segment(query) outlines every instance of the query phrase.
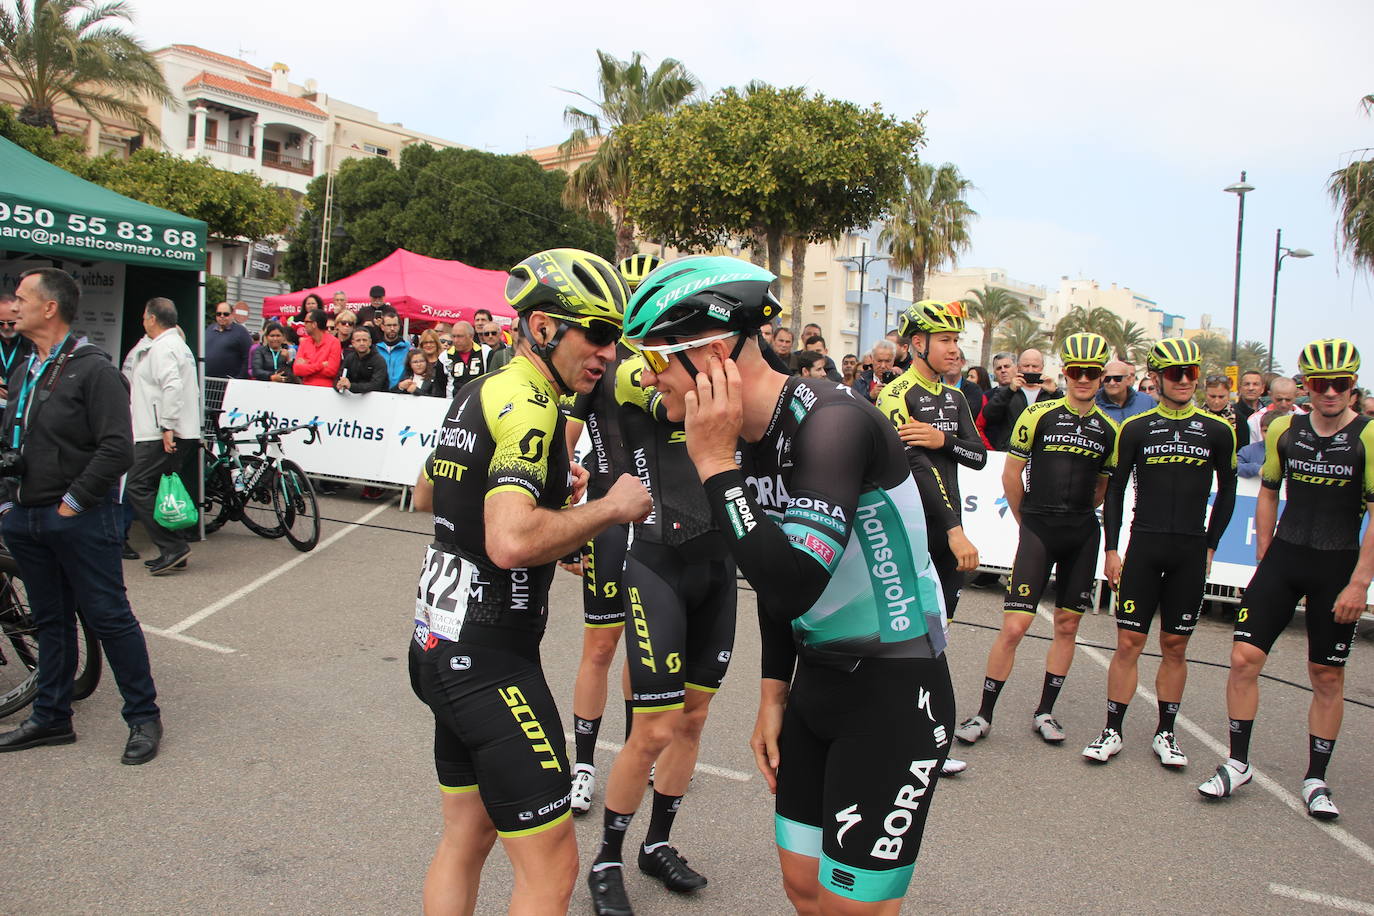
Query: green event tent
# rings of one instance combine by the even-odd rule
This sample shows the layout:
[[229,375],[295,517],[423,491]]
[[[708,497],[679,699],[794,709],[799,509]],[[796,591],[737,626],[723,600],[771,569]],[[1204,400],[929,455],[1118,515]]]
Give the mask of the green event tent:
[[174,300],[188,341],[194,352],[200,352],[204,311],[203,270],[206,263],[206,223],[146,204],[85,180],[31,154],[4,138],[0,138],[0,259],[30,259],[51,261],[74,273],[96,262],[124,263],[123,316],[119,354],[127,352],[142,335],[141,318],[145,302],[156,295]]

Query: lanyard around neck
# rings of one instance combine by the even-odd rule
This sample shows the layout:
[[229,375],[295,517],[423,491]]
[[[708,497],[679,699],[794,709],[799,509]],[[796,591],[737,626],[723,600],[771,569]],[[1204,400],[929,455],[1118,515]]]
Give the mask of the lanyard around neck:
[[42,362],[35,374],[32,368],[37,357],[36,353],[29,356],[24,382],[21,388],[16,410],[12,436],[12,448],[19,448],[27,421],[27,413],[33,409],[29,396],[52,364],[56,364],[43,393],[51,391],[60,375],[71,352],[75,347],[75,342],[69,332]]

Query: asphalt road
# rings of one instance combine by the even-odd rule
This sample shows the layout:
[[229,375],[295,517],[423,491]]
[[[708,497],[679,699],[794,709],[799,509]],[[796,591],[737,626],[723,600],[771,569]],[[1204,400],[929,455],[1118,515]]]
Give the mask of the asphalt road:
[[[430,748],[431,718],[409,690],[405,663],[412,592],[425,541],[424,518],[346,498],[323,500],[325,515],[406,529],[401,532],[327,522],[321,547],[306,555],[233,526],[194,548],[188,572],[153,580],[136,561],[125,564],[131,600],[146,628],[167,731],[159,758],[139,768],[117,762],[127,731],[118,715],[119,697],[108,671],[98,691],[76,709],[77,744],[0,756],[6,815],[0,913],[417,913],[421,883],[441,827]],[[1105,768],[1086,763],[1078,753],[1103,725],[1106,652],[1080,651],[1056,711],[1070,738],[1061,748],[1044,745],[1030,730],[1047,642],[1026,640],[989,738],[967,752],[969,772],[939,784],[906,910],[975,913],[1301,913],[1374,912],[1374,709],[1350,706],[1329,775],[1343,817],[1326,827],[1294,807],[1305,768],[1307,692],[1265,682],[1251,756],[1263,775],[1225,803],[1203,803],[1193,787],[1213,770],[1225,736],[1224,669],[1192,665],[1179,740],[1192,762],[1184,773],[1164,771],[1148,749],[1155,718],[1154,698],[1136,697],[1126,722],[1126,750]],[[747,748],[756,703],[757,641],[752,594],[742,590],[734,667],[713,705],[698,769],[673,840],[712,883],[693,898],[676,897],[632,871],[626,877],[639,913],[786,914],[772,841],[770,797]],[[582,625],[575,579],[558,575],[543,660],[567,726]],[[950,652],[961,717],[974,711],[992,630],[954,624]],[[1305,641],[1298,627],[1280,640],[1268,669],[1274,675],[1305,683]],[[1230,626],[1207,617],[1191,642],[1190,658],[1225,663]],[[504,912],[511,874],[498,848],[487,867],[479,912]],[[1347,694],[1374,703],[1370,640],[1361,637],[1350,666]],[[1000,593],[968,590],[958,619],[995,628],[1000,618]],[[1083,641],[1113,646],[1115,629],[1106,615],[1090,615],[1082,626]],[[585,867],[599,840],[598,806],[576,828]],[[619,741],[623,716],[618,701],[608,710],[602,740]],[[571,911],[591,912],[585,885],[578,884]],[[630,843],[643,837],[647,811],[630,827]],[[1152,688],[1154,659],[1145,659],[1141,684]],[[606,774],[615,748],[608,746],[597,759]],[[1031,633],[1049,634],[1043,619]]]

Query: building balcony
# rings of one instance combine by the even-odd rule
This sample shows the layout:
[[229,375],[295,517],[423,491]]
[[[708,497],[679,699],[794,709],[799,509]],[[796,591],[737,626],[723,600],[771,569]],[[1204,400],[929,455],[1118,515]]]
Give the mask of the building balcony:
[[312,160],[308,160],[286,155],[268,150],[264,150],[262,157],[262,162],[264,166],[307,176],[313,176],[315,172],[315,164]]
[[[200,148],[205,151],[211,151],[251,158],[256,158],[256,150],[251,146],[226,141],[206,139]],[[196,140],[194,136],[187,136],[187,149],[196,149]]]

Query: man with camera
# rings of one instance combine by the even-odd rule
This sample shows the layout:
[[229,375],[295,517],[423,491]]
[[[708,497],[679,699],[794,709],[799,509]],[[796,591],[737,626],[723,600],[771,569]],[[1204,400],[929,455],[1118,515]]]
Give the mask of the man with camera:
[[997,388],[990,394],[984,407],[985,417],[985,430],[995,450],[1007,452],[1010,442],[1010,434],[1021,414],[1027,407],[1041,399],[1049,400],[1063,397],[1054,381],[1053,375],[1043,375],[1044,357],[1038,349],[1028,349],[1020,355],[1015,375],[1006,386]]
[[861,373],[856,381],[855,388],[871,402],[875,403],[884,386],[896,379],[899,374],[896,370],[897,347],[891,341],[885,339],[875,342],[872,348],[872,367]]
[[0,752],[73,742],[71,694],[77,656],[76,599],[79,594],[84,620],[99,639],[124,700],[122,713],[131,730],[121,762],[143,764],[156,756],[162,729],[146,644],[125,592],[121,559],[122,525],[117,491],[119,479],[132,465],[134,452],[129,398],[118,369],[99,350],[71,332],[81,293],[72,275],[53,267],[25,271],[16,293],[19,304],[18,330],[34,345],[34,353],[16,365],[8,381],[12,393],[0,424],[4,452],[0,475],[0,534],[14,557],[27,590],[39,644],[38,689],[29,718],[16,729],[0,735]]

